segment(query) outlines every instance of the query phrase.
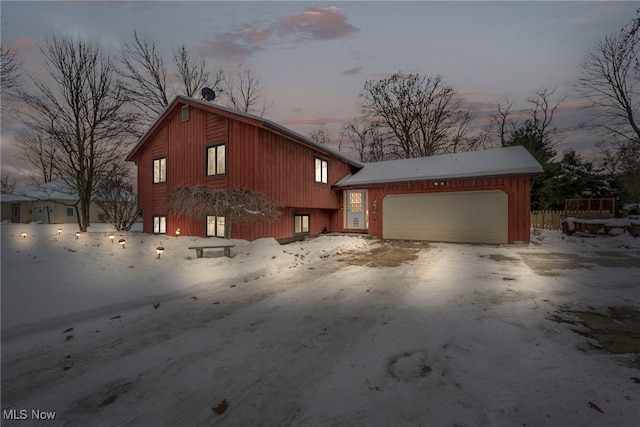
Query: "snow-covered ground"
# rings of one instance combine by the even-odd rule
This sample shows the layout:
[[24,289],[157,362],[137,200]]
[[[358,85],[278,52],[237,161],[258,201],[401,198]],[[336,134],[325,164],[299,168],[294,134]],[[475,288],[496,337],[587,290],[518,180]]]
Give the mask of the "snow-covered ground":
[[[626,306],[640,311],[640,240],[624,234],[614,237],[567,237],[556,231],[536,231],[530,245],[502,246],[435,243],[397,246],[413,255],[397,267],[365,262],[383,247],[378,241],[358,236],[325,236],[281,246],[273,240],[235,241],[231,259],[222,256],[222,250],[211,250],[200,260],[189,247],[206,239],[147,235],[139,232],[116,233],[115,244],[108,241],[108,228],[96,226],[76,239],[74,226],[43,225],[1,224],[2,425],[168,426],[187,425],[254,426],[637,426],[640,419],[639,355],[611,354],[596,348],[593,340],[570,331],[570,324],[554,322],[554,316],[569,316],[567,309],[605,311],[608,306]],[[55,412],[55,420],[44,423],[33,418]],[[158,245],[166,249],[158,260],[155,249]],[[125,249],[116,242],[125,237]]]

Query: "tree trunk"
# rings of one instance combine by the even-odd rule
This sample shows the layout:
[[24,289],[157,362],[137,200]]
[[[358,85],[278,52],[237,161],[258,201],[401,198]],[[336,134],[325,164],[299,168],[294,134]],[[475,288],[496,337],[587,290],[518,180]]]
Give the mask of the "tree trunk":
[[[225,217],[225,225],[224,238],[227,239],[231,239],[231,234],[232,222],[229,217]],[[224,256],[228,257],[232,256],[230,254],[230,248],[224,248]]]

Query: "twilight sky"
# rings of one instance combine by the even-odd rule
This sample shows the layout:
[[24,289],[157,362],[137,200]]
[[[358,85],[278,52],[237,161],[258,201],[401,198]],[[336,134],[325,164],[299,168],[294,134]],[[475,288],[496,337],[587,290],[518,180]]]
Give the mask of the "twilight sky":
[[[357,97],[365,82],[399,71],[443,76],[471,106],[473,113],[479,118],[488,115],[497,100],[507,97],[522,106],[531,92],[545,86],[558,87],[558,94],[567,94],[568,98],[557,116],[556,127],[563,128],[577,124],[584,115],[569,85],[578,77],[578,65],[588,49],[593,48],[604,35],[618,30],[635,16],[638,2],[456,2],[301,2],[83,2],[69,1],[61,2],[1,1],[1,44],[18,49],[27,69],[34,72],[40,59],[38,46],[47,34],[60,33],[80,34],[99,41],[115,52],[122,42],[131,38],[133,31],[156,40],[159,46],[168,51],[184,44],[206,58],[211,68],[230,68],[239,63],[247,64],[259,77],[266,90],[266,97],[275,104],[268,118],[306,135],[313,129],[325,128],[336,141],[343,124],[358,115]],[[16,150],[11,148],[11,127],[4,123],[2,138],[2,168],[9,170],[16,165]],[[580,134],[566,132],[558,151],[570,147],[588,150],[593,143]]]

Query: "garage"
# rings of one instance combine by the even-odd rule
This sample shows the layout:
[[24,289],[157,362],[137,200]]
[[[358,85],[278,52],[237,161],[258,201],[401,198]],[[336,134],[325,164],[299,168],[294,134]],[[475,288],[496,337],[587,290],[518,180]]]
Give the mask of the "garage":
[[497,244],[508,243],[508,195],[501,190],[488,190],[486,191],[465,191],[407,194],[389,194],[383,197],[383,209],[382,234],[384,239],[398,239],[472,243],[490,243]]

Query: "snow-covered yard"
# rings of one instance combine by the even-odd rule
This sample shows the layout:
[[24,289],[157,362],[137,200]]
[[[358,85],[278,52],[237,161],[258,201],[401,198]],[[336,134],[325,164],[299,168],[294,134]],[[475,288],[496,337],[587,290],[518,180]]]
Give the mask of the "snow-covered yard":
[[[222,257],[222,250],[210,250],[199,260],[189,248],[205,239],[148,235],[137,232],[117,233],[114,244],[107,237],[109,229],[96,226],[76,239],[74,226],[42,225],[2,224],[2,425],[44,425],[34,417],[56,417],[45,425],[137,426],[216,425],[225,426],[523,426],[637,426],[640,419],[640,354],[607,352],[597,340],[571,331],[589,332],[574,311],[607,312],[608,306],[640,311],[640,240],[624,234],[614,237],[566,237],[559,232],[535,230],[531,245],[502,246],[426,243],[385,243],[358,236],[326,236],[281,246],[269,238],[251,242],[237,241],[231,258]],[[157,245],[166,249],[159,259],[155,252]],[[125,249],[116,242],[125,237]]]

